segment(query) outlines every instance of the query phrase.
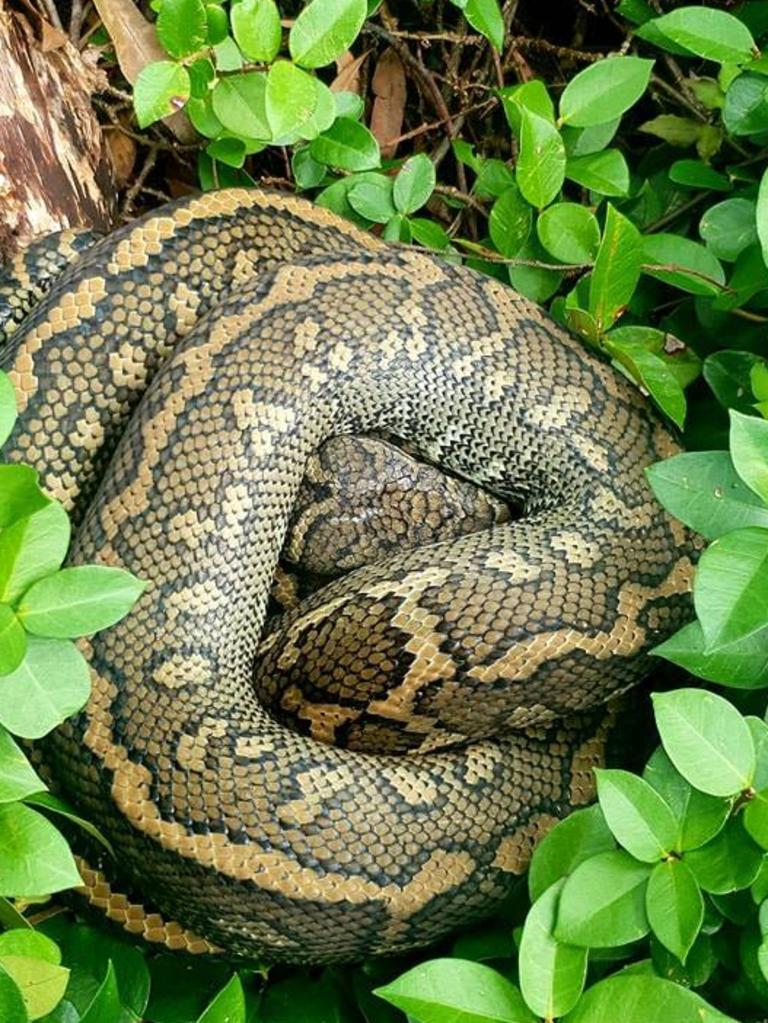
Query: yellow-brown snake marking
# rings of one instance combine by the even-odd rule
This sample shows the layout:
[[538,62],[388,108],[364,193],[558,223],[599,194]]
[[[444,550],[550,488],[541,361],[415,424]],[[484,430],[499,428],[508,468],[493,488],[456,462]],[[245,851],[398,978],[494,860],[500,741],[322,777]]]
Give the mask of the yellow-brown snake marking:
[[[179,946],[182,925],[228,951],[294,961],[337,961],[414,947],[492,909],[526,863],[536,838],[570,808],[588,802],[611,717],[601,704],[648,671],[647,651],[686,620],[695,542],[656,505],[643,477],[645,466],[678,450],[671,434],[637,391],[536,307],[499,282],[412,249],[391,248],[301,199],[235,189],[177,201],[88,248],[16,331],[7,360],[22,411],[6,457],[32,463],[80,523],[71,560],[121,565],[150,582],[132,615],[87,643],[94,691],[87,708],[45,742],[45,758],[67,794],[113,841],[121,873],[176,925],[143,920],[90,871],[91,897],[127,926]],[[314,453],[332,436],[374,432],[403,439],[423,455],[523,511],[519,520],[492,511],[480,530],[424,547],[383,551],[264,626],[270,590],[293,506]],[[300,509],[294,524],[295,543],[315,528]],[[414,496],[416,519],[436,510]]]

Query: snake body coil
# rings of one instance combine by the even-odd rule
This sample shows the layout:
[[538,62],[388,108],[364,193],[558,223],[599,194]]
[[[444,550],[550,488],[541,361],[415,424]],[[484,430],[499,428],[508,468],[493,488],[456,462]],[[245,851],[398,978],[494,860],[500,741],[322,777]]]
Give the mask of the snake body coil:
[[[45,487],[70,508],[80,524],[70,560],[122,566],[150,582],[132,615],[86,644],[94,688],[88,707],[45,742],[45,757],[70,798],[113,840],[122,872],[164,912],[228,951],[293,961],[333,961],[413,947],[491,909],[524,868],[535,839],[559,816],[589,799],[610,716],[598,706],[647,671],[646,651],[687,619],[693,541],[655,504],[644,481],[643,468],[677,450],[671,435],[633,387],[525,300],[498,282],[413,250],[393,249],[301,199],[233,189],[175,202],[90,247],[19,328],[8,360],[21,408],[9,455],[39,467]],[[283,616],[262,636],[270,585],[308,457],[330,436],[383,430],[520,507],[523,518],[358,568]],[[131,912],[92,877],[91,897],[130,928]],[[174,924],[154,936],[183,946],[182,926]],[[379,738],[402,757],[367,753]],[[304,735],[287,728],[265,705],[290,718]]]

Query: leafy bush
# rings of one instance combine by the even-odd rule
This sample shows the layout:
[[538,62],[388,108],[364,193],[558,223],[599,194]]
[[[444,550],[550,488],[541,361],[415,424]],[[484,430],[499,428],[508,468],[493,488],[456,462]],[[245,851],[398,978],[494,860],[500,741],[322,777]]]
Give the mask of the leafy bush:
[[[764,356],[768,300],[768,61],[757,49],[768,34],[767,0],[721,9],[623,0],[600,28],[602,58],[540,39],[511,36],[510,11],[495,0],[455,0],[446,8],[402,6],[408,32],[396,34],[391,11],[365,0],[314,0],[303,6],[266,0],[154,0],[157,35],[168,57],[144,68],[132,94],[139,128],[155,146],[164,136],[152,123],[182,108],[202,137],[196,166],[202,188],[255,183],[285,160],[293,189],[386,239],[426,247],[500,278],[541,304],[645,390],[682,433],[688,451],[649,469],[649,482],[661,503],[710,542],[694,579],[695,620],[656,650],[669,666],[652,704],[661,743],[640,775],[613,766],[597,773],[598,804],[569,816],[540,843],[527,877],[497,916],[427,954],[323,970],[272,968],[156,954],[61,914],[28,928],[28,897],[61,890],[74,881],[72,856],[43,812],[70,812],[49,795],[10,734],[36,739],[82,705],[88,689],[77,651],[65,640],[109,623],[72,614],[67,578],[100,594],[107,577],[60,569],[69,534],[65,512],[43,495],[24,467],[0,466],[0,797],[0,813],[16,821],[0,830],[0,1010],[9,1023],[44,1017],[59,1023],[146,1019],[155,1023],[243,1021],[521,1023],[559,1018],[575,1023],[761,1019],[768,1010],[768,752],[764,688],[768,683],[768,368]],[[451,122],[450,144],[428,151],[422,124],[403,136],[413,146],[404,157],[383,156],[364,95],[333,82],[335,60],[415,36],[420,50],[411,67],[420,90],[442,69],[430,43],[446,35],[460,45],[468,33],[477,32],[476,57],[458,64],[470,75],[485,67],[478,115],[454,115],[432,102],[436,115]],[[135,581],[109,577],[116,618],[139,592]],[[7,436],[13,418],[6,381],[0,377],[0,432]],[[516,49],[541,58],[549,73],[534,77]],[[56,643],[56,669],[37,655]],[[566,67],[587,65],[563,79],[552,55]],[[707,685],[690,689],[691,674]]]

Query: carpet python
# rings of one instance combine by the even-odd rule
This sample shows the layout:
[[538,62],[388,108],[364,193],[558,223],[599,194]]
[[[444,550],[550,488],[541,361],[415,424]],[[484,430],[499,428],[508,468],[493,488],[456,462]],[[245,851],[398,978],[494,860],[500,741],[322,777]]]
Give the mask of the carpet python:
[[[304,199],[253,190],[224,190],[176,201],[83,248],[13,333],[4,360],[17,391],[20,415],[5,458],[30,463],[79,525],[69,561],[123,566],[149,583],[132,614],[82,645],[92,668],[91,702],[43,743],[46,763],[70,799],[112,840],[121,877],[152,903],[151,911],[115,890],[96,866],[83,865],[84,894],[127,929],[171,946],[301,962],[343,961],[420,946],[494,909],[526,865],[536,839],[571,808],[588,802],[612,717],[604,701],[638,681],[649,669],[648,650],[687,620],[695,541],[655,503],[643,477],[646,466],[679,450],[671,433],[636,388],[535,306],[495,279],[415,249],[390,246]],[[267,622],[270,591],[290,520],[302,523],[301,482],[321,446],[336,437],[376,433],[397,438],[456,480],[471,480],[518,514],[493,516],[475,530],[415,548],[390,540],[373,557]],[[426,497],[413,496],[416,523],[435,512]],[[21,256],[14,271],[21,290],[35,295]],[[325,523],[317,536],[330,550],[338,531]],[[292,531],[297,546],[313,525]]]

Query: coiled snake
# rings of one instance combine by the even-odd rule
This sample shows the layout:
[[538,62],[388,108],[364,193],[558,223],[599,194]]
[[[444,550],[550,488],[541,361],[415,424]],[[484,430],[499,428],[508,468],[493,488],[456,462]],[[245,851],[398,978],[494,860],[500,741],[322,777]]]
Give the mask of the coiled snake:
[[[86,644],[94,687],[88,707],[45,742],[45,758],[71,799],[113,840],[122,874],[177,924],[144,917],[91,870],[85,873],[91,899],[128,927],[177,947],[206,948],[183,927],[232,952],[293,961],[336,961],[413,947],[493,908],[525,864],[536,837],[567,810],[588,800],[610,717],[599,705],[647,671],[647,650],[687,619],[693,542],[654,502],[642,474],[647,465],[678,450],[672,436],[634,387],[531,304],[499,282],[416,250],[391,247],[299,199],[256,191],[226,190],[172,203],[88,248],[16,331],[7,363],[17,390],[21,416],[5,457],[31,463],[80,523],[70,560],[122,565],[150,583],[132,615]],[[262,638],[270,585],[308,457],[329,436],[384,431],[522,509],[522,518],[428,546],[398,552],[348,573],[279,618]],[[286,727],[266,705],[291,718],[302,734]],[[380,740],[387,755],[368,752]]]

